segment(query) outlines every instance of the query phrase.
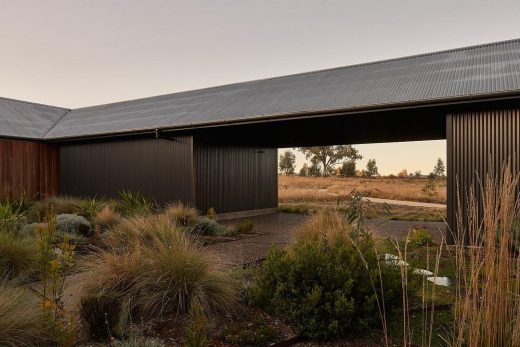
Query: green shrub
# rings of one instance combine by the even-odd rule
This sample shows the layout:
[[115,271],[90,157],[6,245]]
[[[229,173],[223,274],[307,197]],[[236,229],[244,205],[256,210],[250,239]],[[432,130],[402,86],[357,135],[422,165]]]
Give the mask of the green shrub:
[[158,339],[154,338],[136,337],[134,337],[127,340],[122,341],[118,341],[114,343],[113,342],[113,346],[118,347],[164,347],[166,346],[163,342]]
[[133,192],[124,190],[119,193],[119,197],[118,206],[121,212],[125,216],[132,216],[147,215],[153,212],[154,207],[154,203],[145,198],[144,196],[137,192]]
[[235,226],[235,232],[238,234],[249,233],[253,230],[254,226],[254,222],[248,219],[242,221]]
[[275,338],[275,333],[273,329],[262,322],[258,321],[253,321],[255,322],[244,324],[246,323],[235,323],[230,327],[224,330],[221,336],[225,342],[231,345],[246,346],[259,346],[257,347],[269,346]]
[[35,237],[29,236],[22,236],[7,232],[8,231],[0,231],[0,277],[4,276],[10,278],[21,276],[30,276],[35,273],[38,267],[37,256],[37,251],[38,249]]
[[109,296],[92,295],[81,298],[80,313],[82,320],[86,325],[88,329],[90,337],[95,340],[108,338],[114,336],[122,336],[121,319],[121,304],[118,298]]
[[193,228],[194,233],[199,235],[212,236],[231,236],[235,235],[235,230],[230,229],[220,224],[216,221],[212,219],[205,217],[199,217],[196,224]]
[[217,218],[217,215],[216,210],[212,207],[208,209],[207,214],[207,218],[214,220],[218,219]]
[[196,300],[192,300],[190,309],[189,310],[189,322],[186,328],[186,346],[191,347],[202,347],[206,346],[209,331],[208,320],[205,313],[202,305]]
[[407,236],[406,241],[411,245],[417,247],[433,245],[435,244],[429,231],[425,229],[421,229],[414,227],[409,235]]
[[169,205],[165,208],[164,214],[173,221],[180,226],[185,226],[183,227],[192,226],[197,223],[198,214],[196,209],[192,207],[188,207],[181,203],[177,203]]
[[94,220],[99,211],[101,211],[108,204],[106,200],[93,197],[94,198],[89,198],[82,201],[81,202],[81,207],[82,211],[81,215],[87,218],[89,221],[94,222]]
[[39,339],[42,334],[40,318],[40,314],[38,298],[29,290],[22,287],[14,287],[4,282],[0,282],[0,346],[18,346],[37,345]]
[[70,214],[59,214],[56,218],[57,225],[56,226],[57,232],[62,234],[66,233],[75,234],[81,235],[86,237],[91,236],[93,230],[90,222],[84,217],[78,215]]
[[297,242],[290,250],[273,249],[264,264],[251,291],[253,300],[279,317],[291,323],[302,336],[319,339],[332,339],[363,331],[381,324],[378,302],[383,302],[379,296],[383,287],[386,313],[391,313],[402,304],[401,276],[399,268],[390,266],[379,260],[371,237],[364,237],[354,243],[344,232],[336,235],[323,236],[317,239],[310,237],[305,241]]

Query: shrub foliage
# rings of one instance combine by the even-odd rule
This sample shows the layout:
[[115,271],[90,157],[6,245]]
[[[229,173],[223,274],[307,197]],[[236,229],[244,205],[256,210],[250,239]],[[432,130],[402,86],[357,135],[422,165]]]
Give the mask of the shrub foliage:
[[401,276],[399,268],[390,266],[379,260],[372,237],[366,236],[354,241],[341,231],[334,235],[329,233],[317,238],[315,236],[303,238],[288,250],[272,249],[252,289],[253,300],[273,313],[291,323],[302,336],[320,339],[332,339],[359,332],[370,327],[380,326],[382,302],[381,293],[384,287],[384,304],[387,313],[392,311],[402,303]]

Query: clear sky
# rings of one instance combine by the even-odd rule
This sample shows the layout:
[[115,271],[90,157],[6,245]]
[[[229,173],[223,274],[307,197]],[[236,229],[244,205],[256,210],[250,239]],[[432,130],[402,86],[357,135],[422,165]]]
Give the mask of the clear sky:
[[[169,93],[229,83],[358,63],[520,37],[520,1],[434,0],[382,1],[312,0],[209,0],[205,1],[113,0],[0,0],[0,96],[72,108]],[[437,157],[445,158],[445,145],[443,141],[421,143],[364,145],[358,147],[366,158],[376,158],[382,173],[396,172],[402,169],[430,171]]]

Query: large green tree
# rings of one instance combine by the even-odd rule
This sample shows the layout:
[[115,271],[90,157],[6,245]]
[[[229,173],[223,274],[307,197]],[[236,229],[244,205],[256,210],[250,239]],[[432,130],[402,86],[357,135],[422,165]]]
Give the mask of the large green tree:
[[280,172],[284,173],[286,175],[293,175],[295,170],[295,164],[296,158],[295,154],[288,150],[283,153],[283,154],[279,156],[279,166]]
[[322,168],[322,174],[324,177],[334,173],[335,166],[346,160],[352,160],[354,161],[362,158],[357,149],[350,145],[339,145],[335,146],[326,146],[304,147],[300,147],[299,150],[304,153],[306,159],[310,160],[312,164],[316,166],[319,164]]
[[441,178],[445,176],[445,165],[442,159],[440,158],[438,158],[437,162],[431,174],[434,178]]
[[366,175],[369,177],[377,176],[378,174],[378,168],[375,159],[369,159],[367,163],[366,170]]

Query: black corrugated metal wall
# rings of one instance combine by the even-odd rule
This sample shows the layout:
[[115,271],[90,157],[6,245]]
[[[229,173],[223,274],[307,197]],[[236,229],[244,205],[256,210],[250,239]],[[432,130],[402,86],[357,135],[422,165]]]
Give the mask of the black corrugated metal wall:
[[97,143],[65,144],[60,146],[60,194],[82,197],[96,196],[116,197],[119,191],[124,189],[141,193],[145,196],[154,199],[159,203],[165,203],[175,201],[182,201],[189,204],[194,204],[193,176],[193,163],[192,158],[193,140],[191,136],[176,138],[172,140],[160,139],[140,139]]
[[455,227],[455,220],[458,194],[461,200],[462,216],[466,215],[466,208],[465,195],[471,185],[478,184],[478,178],[483,180],[493,167],[495,172],[499,172],[502,166],[506,161],[510,161],[512,171],[516,173],[520,170],[520,107],[511,109],[484,111],[477,111],[447,114],[447,152],[448,186],[448,221],[451,228]]
[[278,207],[278,203],[277,148],[246,147],[238,145],[222,145],[205,143],[194,138],[194,155],[196,175],[196,206],[200,211],[205,212],[212,207],[219,213],[234,212]]

